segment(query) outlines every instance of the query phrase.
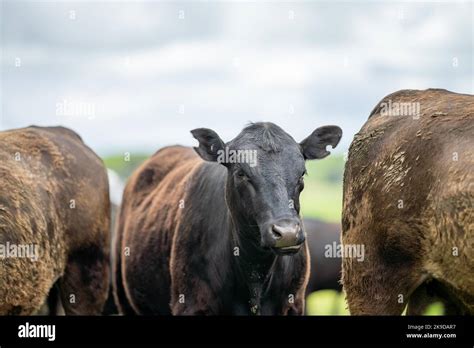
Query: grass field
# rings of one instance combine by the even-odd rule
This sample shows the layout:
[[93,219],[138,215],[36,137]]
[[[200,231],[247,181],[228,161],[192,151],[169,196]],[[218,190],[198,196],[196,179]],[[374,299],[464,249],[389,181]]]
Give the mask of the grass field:
[[136,168],[145,160],[150,157],[150,155],[139,153],[136,154],[132,153],[130,155],[126,154],[117,154],[103,158],[106,167],[113,170],[125,181]]
[[[339,292],[332,290],[321,290],[312,293],[306,298],[307,314],[310,315],[349,315],[349,312],[346,307],[345,297],[344,293]],[[433,316],[438,315],[443,315],[444,311],[443,303],[437,302],[428,306],[424,314],[425,315]]]
[[340,222],[342,205],[342,180],[344,164],[343,155],[330,156],[322,160],[310,161],[306,162],[307,172],[305,179],[305,188],[302,193],[300,198],[302,214],[305,217],[317,218],[324,221],[331,222]]

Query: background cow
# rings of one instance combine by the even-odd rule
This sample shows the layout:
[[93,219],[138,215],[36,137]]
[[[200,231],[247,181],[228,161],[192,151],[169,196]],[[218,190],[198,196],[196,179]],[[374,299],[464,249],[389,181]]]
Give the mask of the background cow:
[[[160,150],[139,168],[128,182],[124,193],[116,238],[114,280],[114,295],[122,313],[139,314],[302,314],[304,310],[304,295],[309,269],[307,248],[299,214],[299,195],[303,187],[306,159],[322,158],[328,155],[327,145],[336,146],[343,134],[339,127],[329,126],[319,128],[299,144],[279,127],[270,123],[256,123],[245,128],[235,139],[225,144],[213,130],[199,129],[192,131],[200,146],[194,149],[176,146]],[[257,152],[257,161],[255,167],[248,163],[219,160],[219,155],[233,151],[245,150]]]
[[337,257],[326,257],[326,247],[335,243],[340,245],[340,236],[341,226],[337,223],[329,223],[316,219],[305,218],[303,222],[307,237],[306,237],[310,255],[311,265],[311,269],[310,276],[306,290],[307,295],[315,291],[325,289],[329,289],[341,291],[342,287],[340,283],[341,271],[341,258]]
[[0,245],[34,245],[39,254],[37,260],[25,257],[0,257],[0,315],[10,314],[25,315],[34,313],[42,306],[55,282],[66,314],[100,314],[107,295],[109,264],[109,199],[107,175],[102,162],[82,141],[79,136],[70,130],[60,127],[50,128],[30,127],[0,133],[0,170],[2,182],[0,188]]
[[387,96],[375,107],[366,123],[355,137],[350,148],[344,176],[344,200],[342,228],[342,240],[344,245],[365,245],[365,257],[363,263],[347,256],[343,260],[343,282],[351,314],[401,314],[408,302],[408,314],[420,314],[420,309],[434,297],[441,297],[447,305],[447,313],[474,313],[474,307],[474,129],[474,99],[472,95],[458,94],[443,90],[403,90]]

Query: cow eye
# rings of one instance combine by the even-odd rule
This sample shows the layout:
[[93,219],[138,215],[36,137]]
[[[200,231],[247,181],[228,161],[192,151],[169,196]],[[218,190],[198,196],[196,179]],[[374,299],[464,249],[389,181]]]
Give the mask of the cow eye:
[[243,170],[239,170],[236,175],[237,175],[237,177],[241,180],[247,180],[249,179],[247,175]]

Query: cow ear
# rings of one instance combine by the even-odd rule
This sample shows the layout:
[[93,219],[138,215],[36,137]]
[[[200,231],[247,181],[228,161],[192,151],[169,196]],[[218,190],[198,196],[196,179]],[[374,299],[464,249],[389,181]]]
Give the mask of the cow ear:
[[194,150],[199,154],[201,158],[207,161],[211,161],[216,162],[219,154],[219,150],[224,150],[224,143],[221,139],[217,133],[210,129],[204,128],[199,128],[191,131],[193,137],[199,141],[199,147],[194,147]]
[[327,145],[331,145],[334,149],[339,142],[342,136],[342,129],[337,126],[324,126],[318,128],[309,136],[300,143],[301,149],[305,159],[320,159],[327,156],[331,153],[326,150]]

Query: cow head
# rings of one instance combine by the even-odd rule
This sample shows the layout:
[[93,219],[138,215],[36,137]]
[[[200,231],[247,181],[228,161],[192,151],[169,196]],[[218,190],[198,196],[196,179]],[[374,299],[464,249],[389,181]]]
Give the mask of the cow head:
[[326,126],[318,128],[299,144],[289,135],[279,127],[271,123],[257,123],[248,125],[236,138],[225,144],[216,132],[206,128],[195,129],[191,133],[199,142],[199,146],[194,149],[205,160],[219,163],[227,168],[226,201],[241,237],[248,239],[266,249],[270,249],[280,254],[288,254],[297,252],[306,239],[299,214],[300,207],[299,196],[304,187],[305,160],[320,159],[330,155],[325,146],[330,145],[334,148],[338,143],[342,135],[342,130],[336,126]]

